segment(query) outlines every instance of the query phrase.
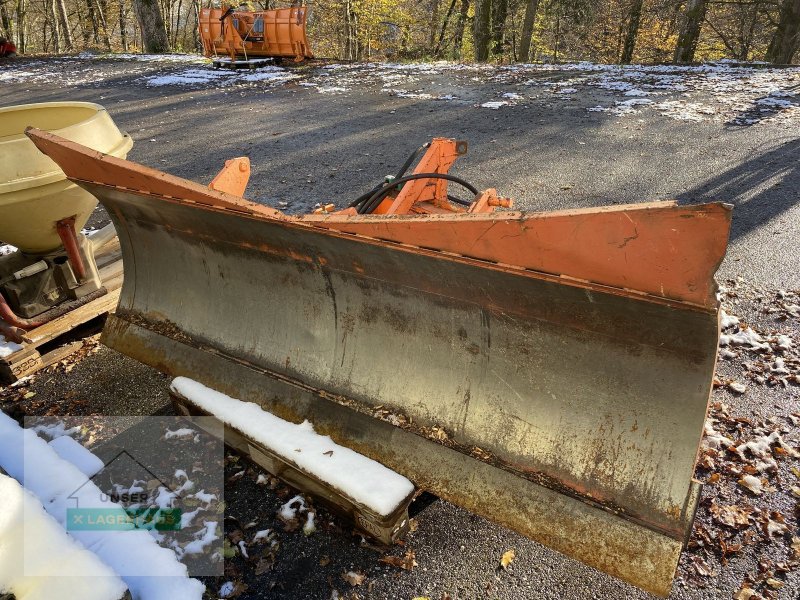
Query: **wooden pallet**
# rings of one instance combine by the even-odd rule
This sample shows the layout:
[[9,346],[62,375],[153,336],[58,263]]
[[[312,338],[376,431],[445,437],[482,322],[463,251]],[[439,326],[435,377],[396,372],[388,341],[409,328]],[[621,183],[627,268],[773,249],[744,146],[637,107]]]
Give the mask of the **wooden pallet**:
[[0,383],[9,384],[63,359],[82,347],[85,338],[98,332],[101,328],[107,314],[117,307],[123,276],[123,268],[118,238],[114,238],[99,250],[96,258],[99,271],[103,285],[109,290],[107,294],[75,309],[35,329],[30,330],[27,335],[32,341],[21,344],[22,348],[5,357],[0,358]]

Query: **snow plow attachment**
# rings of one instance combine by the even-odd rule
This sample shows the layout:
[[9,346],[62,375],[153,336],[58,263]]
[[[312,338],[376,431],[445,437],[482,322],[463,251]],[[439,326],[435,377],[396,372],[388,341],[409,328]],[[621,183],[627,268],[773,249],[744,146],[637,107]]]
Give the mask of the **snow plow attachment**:
[[204,8],[200,10],[198,22],[200,38],[205,56],[211,58],[226,56],[233,62],[237,59],[270,58],[292,58],[297,62],[313,57],[306,35],[308,10],[306,6],[295,6],[277,9],[258,11],[240,10],[224,5],[220,8]]
[[[106,326],[103,340],[109,346],[173,375],[185,375],[223,393],[254,402],[289,422],[311,421],[316,430],[406,476],[419,487],[655,594],[668,595],[682,547],[690,532],[700,490],[693,473],[712,384],[718,340],[718,306],[714,274],[726,251],[731,211],[724,203],[684,206],[666,202],[547,213],[492,212],[508,203],[488,189],[464,210],[447,204],[440,174],[426,183],[414,178],[371,215],[355,210],[292,217],[217,189],[241,190],[247,175],[243,162],[230,161],[214,189],[92,151],[36,129],[28,135],[71,179],[99,198],[113,218],[123,250],[125,280],[119,307]],[[450,140],[435,140],[419,163],[441,174],[466,147]]]

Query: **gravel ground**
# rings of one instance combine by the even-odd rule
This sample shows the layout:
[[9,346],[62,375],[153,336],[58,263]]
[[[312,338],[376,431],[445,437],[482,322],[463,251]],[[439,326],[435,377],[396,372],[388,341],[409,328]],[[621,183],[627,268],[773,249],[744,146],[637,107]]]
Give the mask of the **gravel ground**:
[[[789,446],[798,447],[798,431],[791,414],[800,414],[800,385],[759,378],[774,363],[776,335],[788,335],[796,348],[784,354],[792,371],[800,336],[800,318],[790,310],[800,286],[800,183],[797,90],[800,80],[797,70],[732,69],[727,67],[690,71],[660,69],[599,70],[590,65],[545,70],[436,66],[327,65],[249,73],[230,74],[213,71],[194,59],[146,60],[85,57],[69,59],[22,59],[0,67],[1,106],[56,100],[83,100],[100,102],[136,141],[130,159],[206,183],[228,157],[248,155],[254,167],[248,197],[295,213],[329,201],[341,206],[399,166],[411,150],[436,135],[468,139],[471,151],[452,170],[481,188],[495,187],[525,209],[546,210],[673,198],[686,202],[721,200],[735,205],[730,249],[717,277],[728,288],[723,300],[728,310],[772,342],[770,351],[735,350],[737,355],[720,361],[712,415],[735,441],[751,439],[759,426],[781,427]],[[645,594],[445,502],[419,502],[414,508],[417,528],[393,554],[414,550],[418,566],[408,572],[378,561],[381,555],[320,510],[320,528],[311,536],[282,531],[274,516],[289,490],[255,484],[258,471],[249,466],[246,475],[226,489],[226,516],[276,529],[280,544],[272,569],[256,577],[254,560],[237,556],[226,561],[226,577],[207,580],[210,598],[227,579],[247,584],[238,598],[329,598],[333,589],[362,598],[647,598]],[[690,550],[684,554],[672,598],[732,598],[747,577],[759,595],[794,599],[800,592],[800,577],[789,559],[792,535],[759,534],[761,516],[752,516],[753,537],[722,564],[720,552],[703,540],[722,531],[711,516],[712,499],[731,505],[752,504],[756,511],[780,511],[790,528],[797,528],[797,501],[788,490],[799,482],[792,470],[800,461],[782,455],[768,481],[776,489],[757,498],[736,484],[740,467],[729,451],[712,469],[698,468],[698,477],[706,482],[718,471],[723,479],[706,487]],[[28,385],[0,391],[3,409],[13,414],[168,414],[166,377],[111,350],[89,344],[80,359],[37,375]],[[348,570],[366,573],[365,583],[353,588],[339,577]],[[517,557],[508,570],[499,569],[500,556],[513,548]],[[748,384],[745,394],[735,393],[727,383],[732,380]],[[108,219],[99,208],[89,225],[100,226]],[[234,456],[226,468],[239,470]],[[501,102],[497,110],[480,105]]]

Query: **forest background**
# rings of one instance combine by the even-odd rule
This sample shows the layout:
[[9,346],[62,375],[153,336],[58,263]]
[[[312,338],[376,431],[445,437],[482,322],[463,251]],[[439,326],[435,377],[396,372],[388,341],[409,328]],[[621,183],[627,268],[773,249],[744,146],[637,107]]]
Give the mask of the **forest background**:
[[[740,62],[763,61],[775,64],[790,64],[795,59],[800,41],[800,0],[309,0],[309,39],[316,56],[343,60],[438,60],[512,62],[545,62],[590,61],[604,63],[681,63],[726,59]],[[195,52],[200,49],[197,22],[199,8],[213,4],[206,0],[0,0],[0,35],[15,42],[21,54],[68,53],[90,50],[105,52]],[[289,6],[291,2],[247,2],[243,3],[255,10]]]

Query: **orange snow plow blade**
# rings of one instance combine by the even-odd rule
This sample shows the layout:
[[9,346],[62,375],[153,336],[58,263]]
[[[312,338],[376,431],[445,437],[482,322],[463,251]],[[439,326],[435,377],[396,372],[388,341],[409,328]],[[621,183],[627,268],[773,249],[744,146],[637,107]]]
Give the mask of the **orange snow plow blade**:
[[298,61],[308,58],[313,58],[306,36],[307,8],[303,6],[261,11],[242,11],[223,5],[222,8],[205,8],[200,10],[199,21],[199,30],[205,56],[209,57],[226,56],[232,60],[254,58],[292,58]]
[[[319,432],[399,472],[424,489],[597,568],[659,595],[668,595],[683,544],[689,535],[700,491],[693,474],[713,379],[719,329],[714,274],[727,248],[731,208],[721,203],[687,206],[666,202],[547,213],[496,211],[509,203],[488,189],[463,209],[449,204],[441,180],[459,143],[435,139],[419,163],[439,176],[422,187],[417,178],[371,198],[382,210],[363,215],[354,209],[295,217],[134,163],[102,155],[48,133],[30,129],[29,137],[75,181],[100,199],[113,219],[123,250],[125,281],[117,313],[110,320],[102,338],[109,346],[171,374],[187,376],[231,396],[252,401],[292,423],[308,419]],[[242,189],[230,172],[217,178],[228,189]],[[225,169],[245,173],[239,163],[230,162]]]

